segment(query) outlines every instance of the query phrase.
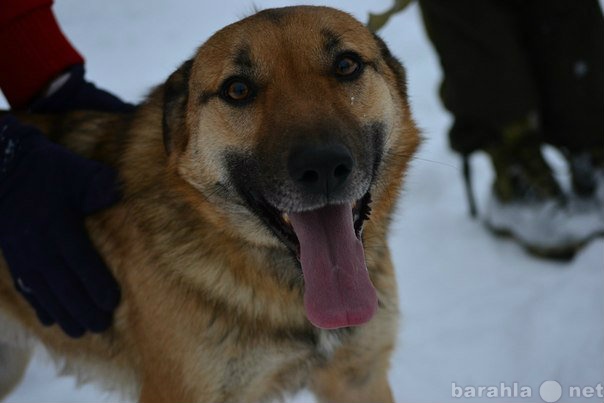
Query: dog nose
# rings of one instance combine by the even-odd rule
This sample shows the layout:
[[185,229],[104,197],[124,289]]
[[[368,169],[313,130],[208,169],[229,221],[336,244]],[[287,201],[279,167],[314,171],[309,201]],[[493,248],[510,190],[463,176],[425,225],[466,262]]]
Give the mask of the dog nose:
[[288,168],[290,177],[307,191],[317,194],[331,195],[345,184],[354,166],[354,162],[350,152],[347,148],[341,145],[328,145],[326,146],[302,147],[295,150],[290,154],[288,161]]

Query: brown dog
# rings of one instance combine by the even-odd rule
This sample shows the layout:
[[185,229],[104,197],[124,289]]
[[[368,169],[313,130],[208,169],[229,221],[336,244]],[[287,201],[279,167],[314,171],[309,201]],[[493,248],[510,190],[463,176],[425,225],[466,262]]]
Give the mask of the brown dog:
[[[31,335],[84,379],[99,378],[111,388],[128,389],[145,402],[261,402],[307,386],[324,402],[392,402],[387,372],[398,326],[397,287],[386,241],[390,218],[407,165],[420,140],[407,101],[404,71],[380,39],[346,13],[323,7],[293,7],[261,11],[216,33],[162,85],[156,88],[132,116],[79,112],[60,117],[29,117],[55,139],[81,154],[115,166],[120,171],[124,196],[122,203],[87,220],[92,239],[121,285],[123,297],[112,327],[104,333],[71,340],[55,327],[41,327],[29,306],[17,293],[4,263],[0,258],[0,308],[2,330]],[[4,355],[17,358],[0,364],[0,374],[8,374],[6,366],[23,364],[27,353],[8,354],[10,338],[5,338]]]

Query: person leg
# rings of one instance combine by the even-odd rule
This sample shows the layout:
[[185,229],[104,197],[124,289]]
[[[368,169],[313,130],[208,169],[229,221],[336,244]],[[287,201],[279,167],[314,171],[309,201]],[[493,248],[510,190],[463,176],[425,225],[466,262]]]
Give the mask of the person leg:
[[523,4],[524,9],[522,25],[537,84],[541,121],[546,141],[562,149],[568,158],[572,175],[573,190],[579,195],[586,196],[593,194],[596,188],[596,171],[604,169],[604,19],[598,0],[531,0]]
[[494,145],[501,141],[501,131],[507,126],[524,122],[537,111],[537,91],[531,72],[531,68],[521,45],[517,30],[518,20],[513,10],[498,1],[484,0],[478,2],[471,0],[461,0],[453,2],[448,0],[420,0],[419,2],[427,32],[439,56],[443,72],[443,80],[440,94],[445,106],[454,116],[455,122],[450,134],[451,145],[455,151],[465,154]]
[[539,94],[539,107],[542,124],[547,141],[555,145],[578,151],[598,146],[604,148],[604,90],[604,19],[598,0],[531,0],[523,3],[524,10],[522,23],[526,44]]
[[441,95],[444,104],[454,117],[454,123],[449,133],[452,148],[465,156],[479,149],[489,152],[496,174],[494,189],[496,194],[504,203],[531,195],[539,199],[558,197],[561,192],[541,154],[540,147],[542,139],[536,118],[539,99],[530,61],[523,46],[518,11],[511,3],[494,0],[462,0],[453,2],[445,0],[419,0],[427,31],[439,55],[443,71]]
[[483,219],[491,230],[511,235],[529,250],[539,255],[551,257],[569,257],[583,241],[582,234],[571,233],[566,225],[572,213],[565,208],[564,195],[541,152],[543,138],[538,118],[540,103],[539,89],[523,31],[523,1],[505,0],[462,0],[453,2],[445,0],[419,0],[427,31],[439,55],[444,74],[441,96],[446,107],[454,116],[454,124],[450,131],[451,147],[465,156],[477,150],[485,150],[492,161],[495,173],[492,195]]

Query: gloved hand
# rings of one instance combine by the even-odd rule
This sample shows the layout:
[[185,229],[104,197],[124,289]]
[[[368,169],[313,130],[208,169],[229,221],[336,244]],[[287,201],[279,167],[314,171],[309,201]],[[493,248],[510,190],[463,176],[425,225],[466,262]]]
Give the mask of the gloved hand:
[[36,128],[20,124],[12,115],[0,119],[0,247],[19,291],[34,308],[41,322],[47,326],[56,322],[70,337],[79,337],[87,331],[100,332],[110,325],[113,311],[118,304],[120,296],[118,285],[91,243],[83,222],[84,217],[109,206],[120,198],[114,170],[104,165],[81,157],[50,141]]
[[[74,65],[66,71],[50,85],[51,94],[37,99],[29,106],[29,110],[36,113],[58,113],[73,110],[93,110],[109,112],[119,112],[124,113],[133,111],[135,106],[125,102],[108,92],[98,88],[93,84],[84,79],[85,70],[83,65]],[[57,86],[56,90],[51,88]]]

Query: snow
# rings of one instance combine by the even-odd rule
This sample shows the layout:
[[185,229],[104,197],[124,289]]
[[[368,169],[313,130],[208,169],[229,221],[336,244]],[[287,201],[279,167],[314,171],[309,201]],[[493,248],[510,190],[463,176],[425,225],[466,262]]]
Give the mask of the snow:
[[[448,149],[445,132],[450,122],[437,97],[440,74],[437,58],[425,36],[417,6],[413,5],[401,15],[396,16],[381,33],[393,51],[408,68],[411,99],[417,121],[422,128],[426,139],[411,168],[390,240],[397,271],[403,317],[397,349],[393,357],[390,378],[396,400],[413,402],[482,401],[539,401],[539,387],[544,381],[557,380],[562,386],[563,396],[568,398],[569,386],[594,387],[604,381],[604,239],[593,240],[570,264],[530,258],[515,242],[494,237],[485,230],[481,221],[469,219],[460,171],[460,160]],[[139,101],[150,87],[162,81],[214,31],[252,12],[255,6],[251,1],[223,0],[217,3],[191,0],[165,1],[106,0],[101,2],[58,0],[54,8],[65,31],[87,59],[88,78],[132,102]],[[53,367],[41,352],[29,369],[23,382],[5,402],[96,402],[121,400],[88,385],[76,389],[73,378],[56,376]],[[452,386],[499,386],[502,382],[506,385],[530,386],[532,393],[531,399],[487,398],[466,400],[452,397]],[[492,173],[485,156],[473,156],[475,186],[480,207],[484,209]],[[368,11],[380,12],[391,4],[388,0],[373,1],[371,7],[362,1],[339,2],[332,0],[306,2],[343,8],[365,21]],[[290,1],[262,0],[254,4],[263,8],[294,4]],[[313,401],[309,394],[294,397],[295,402]],[[595,396],[581,401],[603,401]]]
[[594,198],[587,198],[573,197],[568,200],[525,201],[516,203],[504,203],[492,194],[484,211],[484,221],[489,228],[501,233],[511,233],[524,244],[536,250],[552,253],[558,252],[567,253],[559,250],[561,246],[568,246],[569,250],[574,248],[593,236],[593,234],[604,233],[604,212],[601,204]]

